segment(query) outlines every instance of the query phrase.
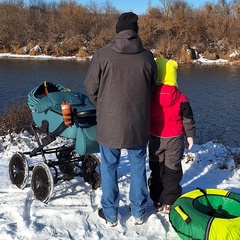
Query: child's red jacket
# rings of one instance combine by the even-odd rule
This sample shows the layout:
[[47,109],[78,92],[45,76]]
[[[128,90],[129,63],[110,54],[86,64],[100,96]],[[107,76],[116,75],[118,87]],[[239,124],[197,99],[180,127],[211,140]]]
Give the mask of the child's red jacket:
[[185,133],[186,137],[195,137],[195,124],[191,107],[187,98],[180,90],[179,92],[178,87],[161,84],[155,88],[152,98],[151,103],[151,112],[150,133],[156,136],[164,138],[168,138],[180,136]]

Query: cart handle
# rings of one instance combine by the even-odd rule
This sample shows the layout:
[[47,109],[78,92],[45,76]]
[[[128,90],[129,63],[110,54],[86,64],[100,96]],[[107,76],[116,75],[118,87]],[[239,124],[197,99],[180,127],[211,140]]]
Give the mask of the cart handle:
[[[81,118],[82,117],[88,117],[88,115],[91,115],[96,114],[96,109],[89,109],[91,110],[86,110],[78,112],[76,112],[76,116]],[[75,112],[74,109],[73,112]]]

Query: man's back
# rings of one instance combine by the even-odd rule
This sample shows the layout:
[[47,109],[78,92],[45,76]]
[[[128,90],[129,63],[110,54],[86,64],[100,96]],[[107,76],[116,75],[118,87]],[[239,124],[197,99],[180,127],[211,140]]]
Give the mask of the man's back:
[[[141,41],[137,34],[131,30],[125,30],[117,34],[111,45],[97,50],[93,58],[85,83],[90,98],[97,105],[97,117],[98,125],[97,136],[99,143],[108,146],[118,148],[124,148],[141,146],[147,143],[148,139],[149,129],[150,101],[152,91],[155,85],[156,73],[156,65],[152,53],[142,47]],[[96,91],[95,87],[97,87],[97,100],[96,97]]]

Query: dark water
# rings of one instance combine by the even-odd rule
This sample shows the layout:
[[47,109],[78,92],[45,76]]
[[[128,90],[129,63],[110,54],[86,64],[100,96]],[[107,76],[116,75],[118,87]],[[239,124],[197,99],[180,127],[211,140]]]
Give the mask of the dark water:
[[193,109],[197,128],[197,140],[201,143],[210,140],[214,140],[234,147],[238,146],[240,147],[240,75],[240,66],[226,66],[204,65],[180,65],[179,74],[179,87],[187,96]]
[[60,61],[54,60],[36,60],[14,59],[0,59],[0,87],[1,91],[0,100],[0,106],[12,101],[12,100],[16,101],[23,97],[27,96],[27,95],[32,89],[45,81],[55,82],[76,91],[85,92],[83,81],[85,77],[88,66],[88,62],[81,62],[65,60]]
[[[201,144],[211,140],[222,142],[227,145],[235,147],[240,145],[240,66],[193,65],[179,65],[178,79],[179,89],[185,93],[189,100],[193,109],[196,122],[197,131],[197,135],[195,142]],[[89,63],[65,60],[35,60],[13,59],[0,59],[0,87],[1,91],[0,100],[0,105],[1,109],[6,104],[17,101],[26,96],[32,89],[46,80],[59,83],[75,91],[85,92],[83,84]]]

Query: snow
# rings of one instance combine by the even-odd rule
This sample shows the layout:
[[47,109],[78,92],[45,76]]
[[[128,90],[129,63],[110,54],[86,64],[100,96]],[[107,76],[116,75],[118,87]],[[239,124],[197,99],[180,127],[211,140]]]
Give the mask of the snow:
[[[78,240],[82,239],[93,240],[111,240],[118,239],[123,240],[136,239],[141,240],[149,239],[174,240],[179,238],[168,219],[168,215],[160,213],[156,213],[149,197],[145,221],[143,225],[135,226],[128,212],[128,207],[129,201],[128,197],[130,178],[130,174],[128,158],[126,151],[122,150],[121,161],[118,174],[120,192],[121,196],[119,214],[119,221],[117,226],[112,228],[106,224],[104,220],[98,217],[98,207],[100,206],[101,188],[95,190],[79,176],[69,181],[58,181],[54,186],[53,192],[52,196],[47,204],[35,199],[30,184],[30,173],[26,187],[22,190],[11,183],[9,176],[9,161],[13,154],[17,152],[26,152],[30,151],[37,146],[35,139],[26,132],[19,134],[12,134],[0,138],[0,160],[1,164],[0,171],[0,232],[1,240],[19,239],[30,240],[66,240],[71,239]],[[232,148],[211,142],[201,145],[194,145],[191,151],[185,149],[185,156],[182,162],[184,171],[184,175],[181,183],[183,187],[183,193],[196,189],[196,187],[225,189],[240,193],[240,168],[234,162],[233,156],[240,156],[240,148]],[[43,161],[40,156],[32,157],[26,155],[28,162],[35,163]],[[62,145],[67,140],[58,136],[57,140],[49,145],[58,146]],[[150,175],[147,160],[147,177]],[[55,154],[50,154],[49,159],[54,158]],[[95,155],[100,158],[99,154]]]
[[240,52],[238,50],[234,50],[233,53],[230,54],[229,57],[234,57],[239,56]]
[[[229,62],[228,60],[224,59],[211,60],[207,59],[202,55],[201,54],[197,60],[195,60],[191,61],[195,63],[208,64],[228,64]],[[232,53],[230,56],[233,57]],[[236,56],[237,56],[237,54],[233,55]]]
[[[48,60],[70,60],[83,61],[87,59],[85,58],[84,58],[76,56],[67,56],[59,57],[42,54],[40,55],[33,55],[25,54],[27,55],[22,54],[18,54],[4,53],[0,53],[0,58],[21,59],[31,59]],[[34,49],[37,53],[37,45],[35,48],[34,46]],[[91,59],[91,57],[88,58]]]
[[[51,60],[70,60],[83,61],[87,58],[75,56],[66,56],[58,57],[46,55],[45,54],[39,55],[33,55],[25,54],[27,55],[21,54],[16,54],[4,53],[0,53],[0,58],[15,58],[32,59]],[[205,58],[203,54],[199,54],[199,58],[195,60],[193,60],[190,62],[201,64],[232,64],[232,63],[225,59],[210,60]],[[232,50],[234,51],[230,54],[229,55],[230,58],[233,58],[239,56],[239,51],[237,50]],[[36,52],[40,51],[39,50],[39,46],[37,45],[32,49]],[[86,59],[88,59],[91,60],[92,56],[90,56]],[[154,50],[151,51],[154,52]]]

